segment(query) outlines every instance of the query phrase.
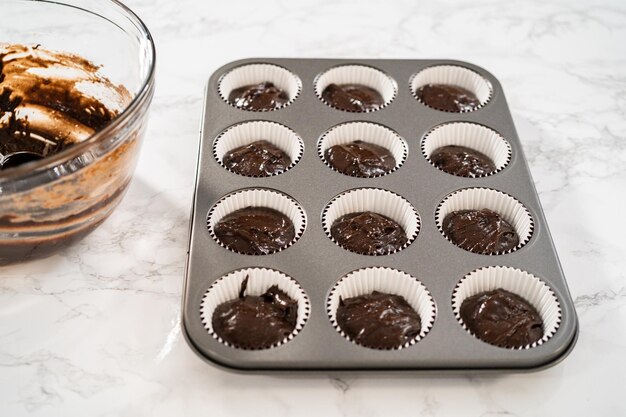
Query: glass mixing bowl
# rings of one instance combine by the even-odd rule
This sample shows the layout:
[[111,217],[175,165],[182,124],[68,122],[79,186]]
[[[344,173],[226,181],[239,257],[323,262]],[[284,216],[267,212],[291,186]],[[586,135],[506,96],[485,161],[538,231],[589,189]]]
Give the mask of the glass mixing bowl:
[[0,43],[38,45],[48,50],[74,53],[102,67],[100,72],[115,84],[124,86],[130,94],[131,99],[124,110],[104,128],[83,141],[47,158],[11,169],[0,170],[0,265],[46,255],[87,234],[106,219],[123,198],[134,171],[146,125],[149,107],[154,93],[155,48],[152,38],[143,22],[130,10],[116,0],[3,0],[0,30]]

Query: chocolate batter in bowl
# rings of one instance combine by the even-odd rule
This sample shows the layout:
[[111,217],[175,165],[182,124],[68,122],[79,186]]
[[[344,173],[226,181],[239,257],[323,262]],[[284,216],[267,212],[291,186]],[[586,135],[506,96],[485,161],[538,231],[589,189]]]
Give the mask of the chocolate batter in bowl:
[[155,54],[153,41],[146,27],[130,10],[115,0],[68,0],[60,1],[6,0],[2,5],[3,22],[0,28],[0,186],[0,265],[46,255],[87,234],[108,217],[121,200],[132,177],[146,125],[148,110],[154,91]]

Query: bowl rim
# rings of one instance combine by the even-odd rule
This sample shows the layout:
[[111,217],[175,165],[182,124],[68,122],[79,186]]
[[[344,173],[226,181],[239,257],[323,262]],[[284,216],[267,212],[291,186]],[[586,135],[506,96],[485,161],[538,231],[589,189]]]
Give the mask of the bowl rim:
[[[27,166],[21,166],[5,171],[0,170],[0,185],[14,182],[23,181],[54,168],[62,163],[73,159],[83,154],[85,150],[94,144],[102,141],[111,132],[128,123],[135,114],[137,109],[150,97],[154,89],[156,62],[156,50],[154,40],[147,26],[136,13],[118,0],[104,0],[113,6],[119,8],[123,15],[131,20],[141,32],[143,32],[148,43],[148,49],[150,64],[147,74],[138,92],[120,114],[101,130],[96,132],[85,140],[49,157],[33,162]],[[96,13],[82,7],[64,3],[54,0],[34,0],[61,6],[75,8],[95,15],[115,25],[106,18]],[[2,193],[2,187],[0,187],[0,196]]]

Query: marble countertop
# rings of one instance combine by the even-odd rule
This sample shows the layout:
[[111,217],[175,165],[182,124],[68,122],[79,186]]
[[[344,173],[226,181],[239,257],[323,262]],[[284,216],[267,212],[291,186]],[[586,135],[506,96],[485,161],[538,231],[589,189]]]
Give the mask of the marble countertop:
[[[158,55],[157,87],[148,133],[134,180],[124,201],[107,222],[81,242],[48,259],[0,268],[0,416],[170,416],[174,415],[373,416],[405,415],[456,416],[626,415],[626,404],[622,399],[626,369],[626,246],[622,241],[626,226],[622,212],[626,196],[626,4],[618,0],[495,2],[490,0],[421,2],[255,1],[227,2],[128,0],[128,4],[145,20],[156,40]],[[192,198],[203,89],[208,76],[223,63],[250,56],[373,58],[451,58],[473,62],[491,71],[503,84],[577,309],[581,328],[578,344],[567,360],[543,372],[494,376],[395,376],[391,375],[277,376],[242,375],[226,372],[206,364],[192,352],[180,332],[180,308],[189,215]]]

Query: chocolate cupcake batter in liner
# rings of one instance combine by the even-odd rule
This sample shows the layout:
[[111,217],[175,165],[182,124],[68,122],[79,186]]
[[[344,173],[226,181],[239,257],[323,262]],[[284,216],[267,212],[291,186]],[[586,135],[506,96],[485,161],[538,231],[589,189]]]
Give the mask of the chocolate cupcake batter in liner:
[[[207,217],[207,227],[212,238],[221,246],[233,252],[248,255],[269,255],[283,250],[294,244],[302,235],[306,227],[306,215],[300,204],[290,197],[285,194],[269,189],[254,188],[237,191],[227,195],[220,199],[210,210]],[[287,241],[273,249],[263,253],[251,251],[239,251],[230,245],[224,242],[216,233],[216,227],[220,221],[229,215],[239,210],[247,208],[278,212],[276,214],[285,216],[293,226],[294,235],[293,239]]]
[[[414,75],[410,81],[410,88],[413,95],[419,102],[429,107],[442,111],[460,113],[475,111],[485,106],[491,98],[492,92],[492,87],[488,81],[479,74],[474,71],[461,66],[451,65],[438,65],[426,68]],[[476,106],[466,106],[461,110],[452,111],[441,108],[433,107],[424,102],[419,96],[418,91],[420,87],[424,87],[430,85],[439,85],[457,87],[467,91],[475,96],[478,102]]]
[[[422,141],[422,151],[427,160],[435,167],[452,175],[475,178],[490,176],[502,171],[510,161],[512,152],[510,144],[497,132],[484,126],[475,123],[461,122],[452,122],[437,126],[425,135]],[[493,164],[493,170],[483,172],[477,175],[471,172],[471,166],[458,166],[455,174],[431,159],[432,155],[443,148],[449,146],[457,146],[471,149],[485,155]],[[470,165],[472,161],[463,161]]]
[[[454,192],[447,196],[439,205],[436,210],[435,217],[436,224],[439,230],[446,239],[457,246],[470,252],[489,255],[500,255],[513,252],[524,246],[531,238],[534,228],[534,222],[530,213],[525,206],[512,196],[497,190],[486,188],[466,188]],[[518,244],[507,250],[499,250],[487,253],[475,250],[467,249],[454,242],[444,229],[444,221],[448,215],[457,212],[469,210],[483,210],[483,208],[496,213],[503,220],[512,226],[518,237]]]
[[389,151],[395,160],[395,165],[386,172],[381,172],[370,176],[356,175],[349,175],[351,176],[371,178],[384,176],[399,169],[406,160],[408,153],[408,146],[405,140],[392,130],[382,125],[368,122],[350,122],[344,124],[338,125],[325,132],[318,143],[318,153],[323,162],[330,168],[338,172],[340,172],[328,159],[326,155],[327,151],[334,146],[341,145],[345,145],[355,141],[360,141],[384,148]]
[[[397,84],[392,78],[383,72],[375,68],[363,65],[342,65],[330,69],[322,73],[316,78],[314,87],[317,97],[324,103],[333,108],[344,111],[365,113],[379,110],[385,107],[391,103],[397,94]],[[366,106],[364,110],[341,108],[335,106],[324,98],[324,91],[332,84],[339,86],[364,86],[374,90],[379,93],[382,100],[381,105],[371,106]]]
[[[204,295],[200,308],[201,319],[205,328],[212,337],[227,346],[247,350],[256,350],[273,348],[286,343],[294,338],[304,327],[309,317],[311,308],[309,298],[298,282],[280,271],[271,269],[254,267],[237,270],[221,277],[210,286]],[[220,305],[240,298],[242,290],[242,285],[246,279],[244,296],[261,296],[267,293],[272,287],[283,293],[282,297],[286,296],[297,303],[297,308],[295,314],[295,325],[293,331],[278,342],[267,344],[240,346],[229,342],[220,337],[213,326],[213,314]],[[289,315],[293,315],[294,311],[288,311]],[[264,330],[259,329],[260,334]]]
[[[256,177],[265,177],[279,175],[294,167],[300,160],[304,152],[304,144],[301,138],[294,131],[283,125],[275,122],[263,121],[248,121],[229,127],[216,138],[213,147],[213,154],[217,162],[226,169],[232,172],[240,175]],[[270,165],[265,169],[263,175],[247,175],[242,172],[227,166],[224,161],[224,156],[228,153],[241,147],[247,146],[261,140],[268,142],[286,154],[290,160],[290,164],[281,164],[284,168],[271,173]],[[274,163],[271,159],[265,158],[264,164],[271,165]]]
[[417,237],[420,227],[420,219],[416,210],[409,201],[399,195],[387,190],[376,188],[360,188],[344,192],[334,197],[326,206],[322,214],[322,223],[325,233],[337,245],[349,251],[366,255],[370,254],[361,252],[355,251],[344,246],[333,237],[331,229],[336,220],[353,213],[365,213],[369,212],[387,217],[399,225],[406,235],[406,241],[396,249],[383,254],[371,254],[372,256],[388,255],[402,250],[410,245]]
[[[374,349],[387,350],[399,350],[413,345],[425,337],[432,327],[436,316],[436,308],[435,303],[430,293],[420,281],[406,273],[395,269],[384,267],[371,267],[354,271],[341,278],[330,292],[327,302],[327,313],[334,328],[348,340],[358,345]],[[370,340],[380,338],[380,346],[364,345],[353,339],[342,328],[336,315],[341,303],[348,299],[373,294],[379,293],[402,297],[411,309],[419,315],[419,331],[414,327],[410,333],[406,333],[404,337],[397,338],[399,332],[391,330],[386,332],[383,327],[379,328],[369,322],[364,332],[371,334]],[[378,315],[387,325],[405,327],[404,313],[399,312],[397,304],[387,311],[378,311]],[[387,336],[398,340],[398,344],[391,344],[389,339],[385,340]],[[364,316],[369,316],[368,311],[363,311]],[[376,318],[376,314],[372,314],[372,319]]]
[[[558,330],[561,320],[561,309],[559,301],[551,288],[544,282],[530,273],[516,268],[501,266],[492,266],[478,269],[468,274],[461,279],[453,291],[452,300],[452,309],[461,326],[476,338],[496,346],[509,349],[528,349],[541,345],[550,339]],[[495,344],[482,339],[473,333],[461,317],[461,306],[466,299],[481,293],[490,292],[495,290],[503,290],[520,297],[536,310],[540,317],[543,325],[543,336],[534,342],[520,346],[505,343]],[[508,329],[511,334],[526,330],[520,328],[528,324],[525,320],[521,320]]]
[[[257,63],[259,64],[247,64],[233,69],[222,76],[218,84],[218,92],[220,96],[224,101],[232,106],[243,110],[252,111],[271,111],[278,110],[287,106],[296,100],[302,89],[302,83],[298,76],[285,68],[272,64]],[[254,108],[243,106],[231,100],[231,95],[235,90],[245,88],[243,87],[258,88],[262,89],[266,87],[272,90],[276,99],[279,95],[282,100],[275,100],[275,104],[262,108]]]

